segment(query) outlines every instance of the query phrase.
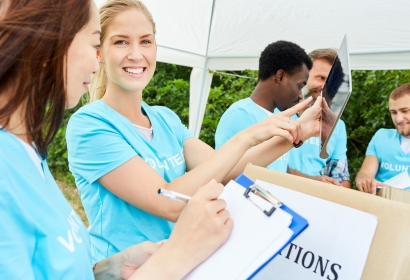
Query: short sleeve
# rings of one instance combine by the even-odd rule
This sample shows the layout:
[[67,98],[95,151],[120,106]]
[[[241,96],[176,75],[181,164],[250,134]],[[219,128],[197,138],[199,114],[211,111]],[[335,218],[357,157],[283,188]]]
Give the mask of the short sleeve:
[[238,107],[232,108],[231,106],[222,116],[218,124],[215,135],[215,149],[218,149],[226,142],[239,132],[251,126],[256,122],[254,116],[242,108]]
[[376,132],[376,133],[372,138],[367,148],[366,152],[366,156],[377,156],[376,148],[377,140],[380,134],[380,130]]
[[337,141],[335,144],[335,149],[330,158],[330,159],[335,160],[343,160],[347,159],[347,154],[346,156],[347,150],[347,138],[346,127],[344,122],[340,120],[337,125],[338,126],[338,130]]
[[91,184],[106,174],[128,161],[137,154],[118,129],[95,113],[81,111],[73,115],[69,121],[67,128],[66,135],[68,154],[69,167],[71,172],[82,177]]

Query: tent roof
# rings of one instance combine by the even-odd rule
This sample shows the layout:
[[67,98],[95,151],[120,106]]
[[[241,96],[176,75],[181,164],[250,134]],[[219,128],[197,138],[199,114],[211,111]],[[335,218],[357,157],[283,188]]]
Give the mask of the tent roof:
[[[339,47],[345,34],[347,34],[350,54],[351,69],[410,69],[410,18],[408,14],[410,7],[410,0],[331,0],[213,0],[143,0],[152,14],[157,26],[156,40],[158,48],[157,61],[193,67],[190,82],[190,111],[189,128],[195,135],[199,133],[213,75],[206,70],[233,70],[258,69],[258,60],[261,52],[269,44],[278,40],[294,41],[308,52],[318,48]],[[95,0],[99,7],[106,0]]]
[[276,0],[272,1],[260,0],[182,0],[174,1],[150,0],[144,2],[151,12],[157,25],[158,60],[166,62],[201,68],[207,63],[207,69],[223,70],[257,69],[260,53],[268,44],[278,40],[287,40],[297,43],[308,52],[318,48],[339,47],[344,34],[348,35],[352,69],[410,69],[410,18],[408,14],[410,7],[410,1],[404,0],[379,1],[375,0],[341,0],[337,1],[319,0]]
[[[206,67],[215,70],[230,70],[257,69],[259,55],[268,44],[278,40],[287,40],[297,43],[308,52],[318,48],[332,47],[337,48],[340,44],[344,35],[348,35],[352,69],[410,69],[410,18],[408,14],[410,7],[410,0],[392,0],[388,1],[374,0],[338,0],[334,1],[322,0],[273,0],[269,1],[263,0],[146,0],[145,3],[153,16],[157,26],[158,61],[200,68]],[[99,7],[106,0],[95,0]]]

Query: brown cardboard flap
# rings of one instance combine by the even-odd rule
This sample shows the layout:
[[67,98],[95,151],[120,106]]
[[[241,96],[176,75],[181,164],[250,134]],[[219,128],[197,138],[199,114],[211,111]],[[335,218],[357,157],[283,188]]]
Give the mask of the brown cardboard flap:
[[405,190],[392,187],[383,187],[382,189],[377,192],[377,194],[378,196],[386,198],[390,200],[401,202],[408,204],[410,204],[410,192],[409,190]]
[[[328,184],[313,180],[275,171],[249,164],[245,168],[244,174],[252,180],[258,179],[310,195],[340,204],[372,214],[378,217],[378,225],[372,243],[365,267],[361,278],[367,280],[382,279],[410,279],[410,205],[385,199],[377,196]],[[354,235],[356,229],[352,228],[350,233]]]

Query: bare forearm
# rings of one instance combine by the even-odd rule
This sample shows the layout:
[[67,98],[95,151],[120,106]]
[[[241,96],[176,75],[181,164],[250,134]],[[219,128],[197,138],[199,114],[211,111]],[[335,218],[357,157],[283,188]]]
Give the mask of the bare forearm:
[[183,248],[179,248],[182,246],[174,246],[166,243],[145,262],[141,267],[137,269],[134,273],[129,279],[157,279],[159,280],[164,279],[169,280],[177,279],[181,279],[188,274],[191,270],[195,268],[198,264],[195,259],[185,252]]
[[[226,183],[238,176],[245,168],[246,164],[251,163],[259,166],[266,167],[287,152],[294,147],[293,143],[292,143],[284,137],[276,136],[258,145],[247,151],[240,160],[224,179],[223,183]],[[309,131],[303,131],[301,135],[302,136],[300,140],[304,141],[312,136]]]
[[363,180],[369,179],[373,179],[375,177],[371,176],[368,172],[361,170],[357,173],[355,180],[357,182]]
[[288,169],[288,173],[293,175],[310,179],[326,183],[331,184],[338,186],[342,186],[348,188],[350,188],[350,182],[348,181],[342,181],[340,182],[335,178],[325,175],[313,176],[305,174],[293,169],[289,168]]
[[341,181],[340,184],[342,184],[343,187],[347,188],[351,188],[351,182],[347,180],[343,181]]
[[379,161],[377,157],[369,155],[370,156],[366,156],[364,161],[355,179],[356,183],[356,185],[359,181],[370,180],[374,180],[375,177],[377,173],[379,166]]
[[230,180],[236,178],[244,170],[245,166],[249,163],[260,166],[265,167],[270,164],[288,151],[293,148],[293,144],[286,139],[285,138],[277,136],[260,144],[247,151],[246,152],[239,161],[224,179],[223,183],[227,183]]
[[119,258],[118,254],[115,254],[115,255],[100,261],[95,264],[93,269],[94,273],[94,276],[96,280],[97,280],[120,279],[121,278]]
[[288,173],[294,175],[301,177],[308,178],[309,178],[311,177],[294,169],[288,168]]
[[[217,151],[209,150],[210,155],[197,166],[183,176],[180,177],[168,184],[167,188],[188,194],[189,195],[193,194],[197,188],[201,187],[212,179],[214,179],[218,182],[222,182],[227,175],[234,167],[244,154],[249,148],[249,144],[242,133],[238,133],[228,141],[219,149]],[[204,155],[200,155],[197,157],[204,157]]]

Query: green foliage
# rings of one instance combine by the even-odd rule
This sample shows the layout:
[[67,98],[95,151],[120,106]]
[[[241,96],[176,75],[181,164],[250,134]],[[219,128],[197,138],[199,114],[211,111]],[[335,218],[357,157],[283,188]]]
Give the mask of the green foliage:
[[213,81],[212,85],[218,85],[211,88],[200,133],[199,138],[208,144],[212,147],[215,147],[214,136],[217,125],[222,115],[231,104],[239,100],[250,96],[257,82],[256,78],[257,76],[257,71],[246,70],[236,74],[250,78],[244,78],[218,73],[219,72],[214,73]]
[[[74,185],[74,178],[69,171],[68,164],[68,156],[66,143],[65,136],[67,124],[69,119],[74,112],[82,106],[78,105],[74,108],[66,111],[64,117],[63,122],[60,128],[55,137],[48,148],[48,155],[47,160],[50,170],[55,178],[65,183],[70,185]],[[80,102],[81,104],[84,102]]]
[[157,63],[156,73],[148,85],[144,90],[143,95],[143,99],[147,104],[165,106],[169,108],[178,114],[184,124],[188,127],[189,115],[189,80],[191,68],[171,64]]

